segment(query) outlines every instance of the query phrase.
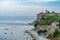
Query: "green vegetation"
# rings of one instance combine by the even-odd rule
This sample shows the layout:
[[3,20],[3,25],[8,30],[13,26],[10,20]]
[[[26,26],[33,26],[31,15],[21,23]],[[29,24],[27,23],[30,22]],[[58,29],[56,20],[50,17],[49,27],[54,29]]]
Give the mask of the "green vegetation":
[[36,29],[37,25],[37,24],[35,24],[34,26]]
[[36,33],[41,34],[42,31],[43,33],[43,30],[40,30]]
[[47,19],[44,19],[39,22],[36,22],[37,24],[42,25],[49,25],[53,22],[58,22],[60,20],[60,16],[54,15],[56,16],[47,16]]
[[52,40],[60,40],[60,31],[58,29],[55,29],[55,32],[54,30],[53,35],[51,34],[48,35],[50,36],[46,37]]
[[48,31],[46,30],[40,30],[36,33],[41,34],[43,32],[44,33]]
[[59,21],[59,29],[60,27],[60,19]]
[[55,29],[54,33],[53,31],[53,37],[58,37],[56,36],[60,35],[60,31],[58,29]]

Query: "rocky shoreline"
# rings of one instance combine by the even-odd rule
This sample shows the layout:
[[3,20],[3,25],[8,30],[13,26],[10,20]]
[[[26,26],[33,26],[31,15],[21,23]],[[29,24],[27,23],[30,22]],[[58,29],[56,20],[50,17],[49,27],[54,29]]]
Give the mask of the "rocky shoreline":
[[[34,26],[35,31],[34,30],[31,31],[31,30],[27,30],[27,33],[29,33],[31,36],[33,36],[33,38],[34,40],[43,40],[44,39],[44,40],[49,40],[49,39],[46,39],[50,37],[51,40],[51,37],[50,36],[52,36],[53,38],[56,37],[60,35],[60,13],[57,13],[57,12],[53,12],[54,11],[51,12],[46,10],[45,12],[41,12],[39,14],[37,14],[37,19],[31,23],[29,23],[29,25],[33,25]],[[41,37],[40,36],[44,37],[41,39]],[[49,36],[49,35],[51,35]],[[35,32],[35,33],[34,32]],[[45,39],[44,38],[45,38]]]
[[29,39],[32,40],[51,40],[49,39],[48,39],[42,36],[39,36],[36,31],[32,30],[25,30],[24,32],[29,34],[31,38]]

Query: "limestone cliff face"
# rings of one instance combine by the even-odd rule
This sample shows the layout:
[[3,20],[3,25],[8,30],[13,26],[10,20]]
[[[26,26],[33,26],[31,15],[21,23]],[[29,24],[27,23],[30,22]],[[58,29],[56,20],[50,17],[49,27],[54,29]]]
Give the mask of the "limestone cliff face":
[[[47,34],[46,36],[50,35],[49,34],[53,34],[53,33],[57,27],[58,29],[59,27],[60,26],[56,26],[60,23],[58,22],[54,22],[50,25],[41,25],[43,26],[37,25],[35,29],[36,29],[36,31],[44,30],[48,30],[47,31],[45,34]],[[44,34],[43,32],[42,33]]]

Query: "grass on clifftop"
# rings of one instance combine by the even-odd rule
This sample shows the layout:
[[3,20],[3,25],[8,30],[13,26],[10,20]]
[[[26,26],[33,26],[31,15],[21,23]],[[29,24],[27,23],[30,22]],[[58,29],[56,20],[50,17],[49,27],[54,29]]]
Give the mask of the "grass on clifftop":
[[55,16],[57,15],[53,16],[48,16],[47,19],[44,19],[39,22],[37,22],[37,24],[42,25],[49,25],[53,22],[58,22],[60,20],[60,16]]

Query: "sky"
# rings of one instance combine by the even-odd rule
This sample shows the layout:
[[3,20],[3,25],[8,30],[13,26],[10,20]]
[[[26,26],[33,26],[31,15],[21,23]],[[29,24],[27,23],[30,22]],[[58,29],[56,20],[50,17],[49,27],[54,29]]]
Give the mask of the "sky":
[[60,12],[60,0],[0,0],[0,16],[36,16],[37,13],[42,12],[46,10],[58,12]]

